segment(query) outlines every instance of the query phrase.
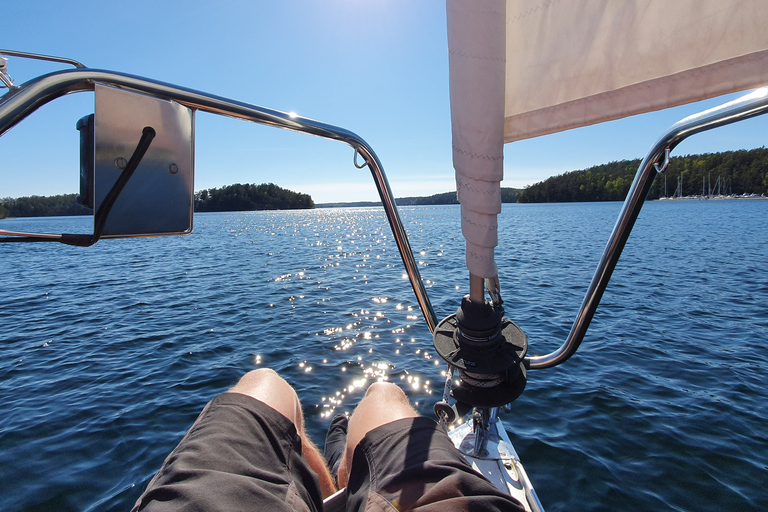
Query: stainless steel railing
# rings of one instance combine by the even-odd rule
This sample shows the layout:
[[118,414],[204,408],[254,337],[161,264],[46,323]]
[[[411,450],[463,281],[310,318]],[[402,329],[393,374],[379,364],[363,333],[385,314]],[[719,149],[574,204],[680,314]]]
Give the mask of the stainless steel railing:
[[768,88],[762,88],[736,100],[688,117],[672,125],[667,131],[652,147],[642,161],[590,284],[575,321],[565,342],[557,350],[546,355],[526,357],[531,368],[541,369],[555,366],[565,361],[575,353],[582,341],[612,274],[656,175],[665,170],[670,152],[681,142],[692,135],[718,127],[760,115],[768,112]]
[[[66,94],[93,90],[96,82],[139,92],[160,98],[174,101],[194,109],[253,122],[278,128],[291,130],[345,143],[355,149],[355,157],[360,154],[369,168],[380,197],[396,243],[418,302],[431,332],[435,330],[437,320],[424,286],[392,193],[381,163],[372,148],[361,138],[348,130],[297,116],[137,76],[104,70],[80,68],[55,72],[41,76],[9,89],[0,99],[0,136],[43,105]],[[19,52],[0,51],[8,55],[24,55]]]
[[[365,160],[376,186],[412,287],[430,331],[434,332],[438,321],[424,286],[382,165],[372,148],[353,132],[328,124],[170,84],[123,73],[85,68],[79,68],[44,75],[9,90],[0,100],[0,136],[41,106],[65,94],[93,90],[96,82],[175,101],[193,109],[304,133],[342,142],[352,147]],[[691,135],[760,115],[768,113],[768,88],[763,88],[736,100],[686,118],[671,126],[653,146],[642,161],[566,341],[556,350],[546,355],[525,357],[530,368],[539,369],[556,366],[571,357],[581,344],[656,175],[664,170],[671,150]],[[0,54],[25,55],[20,52],[0,50]],[[66,58],[57,61],[81,65]]]

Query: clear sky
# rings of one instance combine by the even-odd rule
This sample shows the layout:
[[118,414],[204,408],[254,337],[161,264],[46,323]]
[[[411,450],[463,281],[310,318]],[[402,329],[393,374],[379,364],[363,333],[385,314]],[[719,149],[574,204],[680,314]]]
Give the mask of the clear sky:
[[[70,57],[92,67],[136,74],[307,117],[352,130],[368,142],[379,155],[396,197],[426,195],[454,190],[448,93],[448,65],[444,0],[402,0],[148,1],[116,2],[100,0],[41,1],[5,2],[0,48]],[[353,151],[344,144],[199,113],[196,125],[196,190],[233,184],[273,182],[285,188],[310,194],[316,202],[375,200],[378,195],[367,170],[360,171],[353,166]],[[681,118],[739,95],[511,144],[505,147],[505,186],[520,187],[568,171],[617,160],[641,157],[668,126]],[[93,94],[79,93],[55,101],[0,138],[0,197],[77,193],[79,160],[77,119],[93,111]],[[765,146],[768,115],[689,139],[674,151],[678,155]],[[9,71],[17,84],[62,66],[10,58]]]

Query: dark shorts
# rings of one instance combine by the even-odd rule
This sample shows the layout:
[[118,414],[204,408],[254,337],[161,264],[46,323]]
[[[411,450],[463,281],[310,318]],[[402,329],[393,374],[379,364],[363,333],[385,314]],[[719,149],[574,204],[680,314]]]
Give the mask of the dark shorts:
[[294,425],[289,419],[265,404],[251,397],[235,393],[222,393],[208,403],[196,421],[179,444],[168,457],[157,474],[134,506],[133,510],[160,511],[315,511],[322,510],[322,497],[317,477],[302,455],[301,441]]
[[[322,510],[322,500],[318,480],[301,454],[301,441],[292,422],[270,407],[248,396],[225,392],[213,399],[163,465],[135,506],[133,510],[159,511],[176,510],[275,510]],[[523,510],[518,502],[500,492],[488,481],[472,469],[435,422],[427,418],[412,418],[393,422],[373,430],[360,442],[354,454],[348,487],[347,510],[390,511],[407,509],[450,511]]]
[[348,495],[347,510],[364,511],[391,511],[410,510],[446,512],[459,511],[507,511],[524,510],[520,503],[504,494],[472,468],[435,421],[424,417],[398,420],[372,430],[358,445],[355,451],[348,484]]

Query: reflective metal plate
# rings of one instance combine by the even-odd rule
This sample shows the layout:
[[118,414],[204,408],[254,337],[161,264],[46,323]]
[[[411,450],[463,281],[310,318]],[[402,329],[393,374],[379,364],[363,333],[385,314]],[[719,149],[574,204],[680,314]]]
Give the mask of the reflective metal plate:
[[194,114],[192,110],[177,103],[97,84],[95,88],[95,167],[94,194],[96,211],[130,159],[146,126],[154,127],[156,135],[143,159],[115,203],[108,217],[103,233],[104,238],[150,235],[183,234],[191,232],[193,215]]

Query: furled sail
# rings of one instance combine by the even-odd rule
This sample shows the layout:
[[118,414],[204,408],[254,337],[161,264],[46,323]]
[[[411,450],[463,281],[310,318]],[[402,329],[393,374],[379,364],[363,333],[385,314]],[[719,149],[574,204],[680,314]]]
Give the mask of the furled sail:
[[[454,166],[462,212],[462,230],[467,240],[467,263],[470,274],[482,277],[495,277],[494,248],[497,242],[496,213],[500,212],[499,183],[502,177],[503,143],[524,139],[670,107],[768,84],[768,1],[759,0],[447,0],[447,8]],[[503,122],[499,123],[499,101],[503,103]],[[504,76],[499,75],[499,67],[505,68]]]
[[471,275],[486,278],[496,277],[497,273],[493,250],[497,244],[497,214],[501,212],[500,183],[503,177],[505,55],[505,0],[474,1],[470,0],[448,0],[447,9],[453,156],[458,198],[461,205],[461,220],[462,232],[466,240],[466,261]]

